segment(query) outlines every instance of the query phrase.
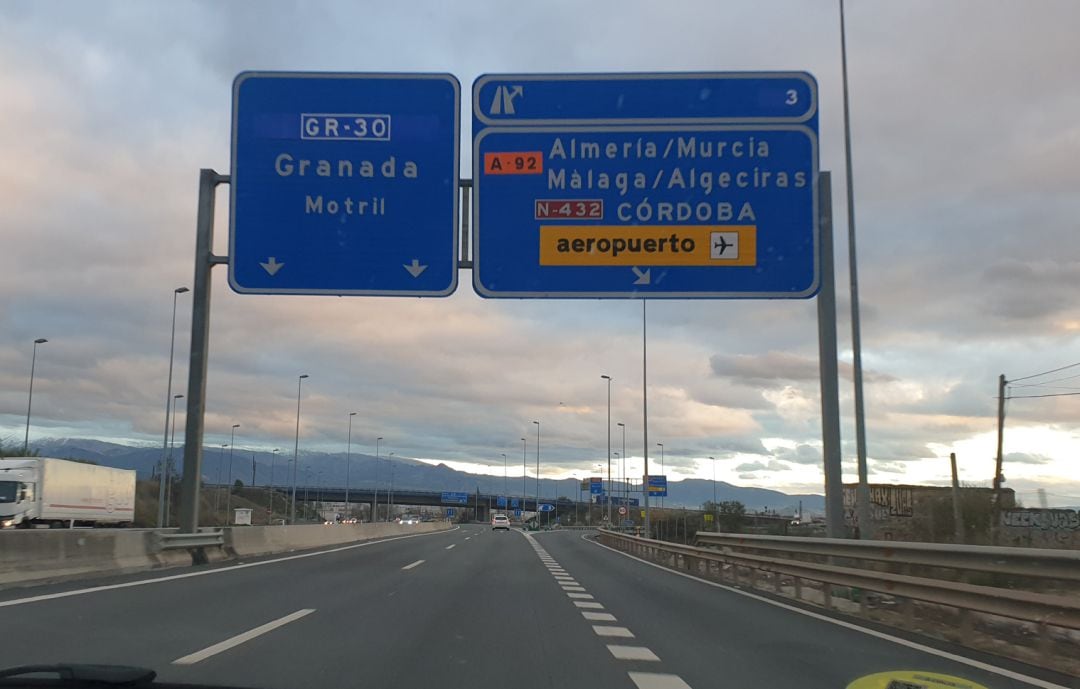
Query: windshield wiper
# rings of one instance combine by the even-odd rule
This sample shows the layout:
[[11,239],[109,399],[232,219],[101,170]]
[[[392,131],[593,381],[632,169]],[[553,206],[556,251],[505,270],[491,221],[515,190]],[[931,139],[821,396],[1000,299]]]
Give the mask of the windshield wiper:
[[26,665],[0,670],[0,680],[34,674],[56,674],[61,682],[96,683],[110,685],[125,685],[148,684],[156,678],[156,672],[149,669],[130,666],[116,665],[72,664],[53,664],[51,665]]

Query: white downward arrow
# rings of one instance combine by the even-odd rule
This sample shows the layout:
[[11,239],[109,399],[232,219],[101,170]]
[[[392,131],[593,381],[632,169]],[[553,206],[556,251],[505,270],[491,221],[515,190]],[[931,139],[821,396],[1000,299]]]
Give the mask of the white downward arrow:
[[413,259],[411,264],[404,264],[403,267],[415,278],[420,276],[425,271],[428,266],[426,265],[421,265],[417,259]]
[[273,276],[286,264],[277,262],[274,256],[269,257],[267,262],[261,262],[260,264],[270,276]]
[[638,285],[647,285],[651,283],[651,269],[646,269],[643,273],[638,267],[634,266],[632,269],[637,278],[633,284]]

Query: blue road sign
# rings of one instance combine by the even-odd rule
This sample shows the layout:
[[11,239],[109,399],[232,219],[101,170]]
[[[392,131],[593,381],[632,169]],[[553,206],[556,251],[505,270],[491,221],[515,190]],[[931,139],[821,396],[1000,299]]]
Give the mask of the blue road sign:
[[539,512],[550,512],[555,510],[555,505],[543,503],[539,505]]
[[666,475],[650,475],[648,482],[648,492],[650,497],[666,497],[668,494],[668,485]]
[[473,85],[474,286],[479,295],[490,297],[727,298],[806,298],[818,290],[817,136],[818,112],[816,81],[807,73],[691,73],[687,74],[486,75]]
[[507,498],[503,496],[499,496],[497,499],[497,507],[504,508],[507,506]]
[[233,101],[229,281],[233,289],[241,293],[433,296],[452,294],[457,284],[456,232],[458,205],[460,110],[460,84],[450,74],[376,74],[243,72],[233,82]]
[[441,502],[444,504],[452,504],[467,505],[470,497],[471,497],[469,493],[457,492],[441,492]]
[[514,512],[514,516],[517,517],[521,517],[522,515],[522,510],[518,509],[515,509]]
[[511,501],[511,507],[514,508],[518,508],[519,506],[519,499],[517,498],[512,498]]
[[456,514],[456,509],[454,508],[446,508],[446,516],[449,517],[454,517]]
[[601,477],[590,477],[590,495],[599,495],[603,494],[603,485]]

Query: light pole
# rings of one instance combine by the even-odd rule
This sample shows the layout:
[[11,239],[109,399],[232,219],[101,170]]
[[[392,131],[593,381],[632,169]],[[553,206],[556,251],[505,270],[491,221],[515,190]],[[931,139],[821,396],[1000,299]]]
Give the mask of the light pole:
[[395,453],[391,452],[388,456],[388,465],[390,476],[388,498],[387,523],[390,523],[393,507],[393,495],[394,473],[394,467],[392,462],[392,458]]
[[539,527],[540,519],[540,506],[539,502],[540,490],[540,421],[534,419],[533,423],[536,425],[537,431],[536,464],[536,490],[535,505],[537,525]]
[[172,400],[172,413],[171,418],[172,426],[168,457],[165,463],[164,478],[166,483],[164,523],[159,524],[159,526],[167,526],[170,520],[171,506],[171,473],[174,460],[175,440],[176,410],[176,401],[185,397],[183,394],[175,394]]
[[229,446],[225,444],[220,445],[219,460],[219,487],[217,491],[215,491],[215,516],[217,511],[221,506],[221,499],[220,486],[222,483],[224,467],[224,449]]
[[346,470],[345,501],[346,504],[345,509],[347,518],[350,511],[350,491],[350,474],[351,452],[351,427],[353,417],[357,415],[357,412],[350,412],[348,416],[348,436],[347,447]]
[[714,530],[718,531],[717,512],[716,476],[716,461],[715,457],[711,456],[709,458],[712,462],[713,476],[712,480],[713,486],[713,512]]
[[178,295],[189,291],[188,287],[181,287],[174,289],[173,303],[167,390],[166,399],[166,409],[162,456],[162,469],[159,484],[158,515],[157,524],[158,528],[162,528],[165,520],[165,483],[167,455],[167,450],[170,414],[170,406],[172,402],[171,384],[172,384],[175,343],[177,301]]
[[611,447],[611,386],[612,378],[606,374],[599,376],[607,381],[607,462],[608,486],[606,494],[607,508],[607,520],[610,525],[611,522],[611,490],[612,486],[611,465],[611,458],[612,454]]
[[626,436],[625,434],[626,428],[624,423],[618,422],[617,426],[621,428],[622,434],[622,446],[620,466],[620,473],[622,477],[623,501],[625,506],[628,502],[628,488],[626,482]]
[[229,467],[228,476],[226,482],[226,510],[225,514],[226,520],[226,524],[228,524],[231,507],[231,497],[233,477],[233,458],[234,450],[235,430],[240,427],[240,424],[233,424],[231,431],[229,457]]
[[[664,465],[664,443],[655,443],[660,447],[661,453],[661,475],[664,475],[666,485],[666,473]],[[661,509],[664,505],[664,498],[665,497],[661,496]],[[665,491],[666,493],[666,486]]]
[[377,455],[376,453],[375,476],[374,503],[374,508],[375,510],[372,516],[372,521],[373,523],[377,521],[378,496],[378,479],[379,457],[379,444],[384,437],[377,437],[376,441]]
[[292,476],[292,485],[291,498],[290,517],[289,524],[295,524],[296,502],[296,488],[299,434],[300,420],[301,392],[302,381],[310,376],[307,374],[301,374],[298,378],[297,411],[296,420],[296,429],[294,447],[294,452]]
[[272,459],[270,479],[268,486],[269,509],[268,524],[269,526],[273,520],[274,489],[274,473],[276,461],[279,451],[279,449],[275,448],[272,453]]
[[[620,459],[620,455],[618,451],[614,451],[613,454],[615,457],[617,463]],[[611,496],[609,496],[609,500],[611,500]]]
[[23,455],[28,454],[28,439],[30,424],[34,375],[36,363],[36,349],[38,344],[43,344],[49,341],[44,338],[39,338],[34,340],[32,354],[32,364],[30,376],[27,413],[26,429],[24,439]]
[[[526,491],[527,469],[527,461],[526,457],[527,449],[527,439],[523,436],[521,440],[523,444],[523,477],[522,502],[521,507],[523,516],[525,512],[525,502],[527,494]],[[522,520],[524,523],[524,518]]]

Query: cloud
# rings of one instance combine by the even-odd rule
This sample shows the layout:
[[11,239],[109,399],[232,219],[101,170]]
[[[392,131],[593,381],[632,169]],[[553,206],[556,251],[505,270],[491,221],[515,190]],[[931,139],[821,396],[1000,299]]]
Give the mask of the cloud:
[[1012,452],[1003,455],[1003,462],[1009,464],[1018,464],[1041,465],[1053,463],[1053,459],[1044,455],[1021,452]]
[[742,463],[735,467],[735,471],[742,472],[769,471],[788,471],[791,467],[784,463],[774,460],[770,460],[767,462],[759,462],[761,461]]
[[779,447],[773,450],[773,455],[778,459],[798,464],[809,465],[820,465],[822,461],[821,449],[807,444],[798,444],[795,448]]
[[[788,382],[805,382],[818,381],[820,377],[820,367],[817,359],[784,352],[771,351],[760,355],[739,354],[735,355],[716,354],[709,358],[712,371],[717,376],[729,378],[741,385],[779,387]],[[894,376],[863,369],[863,383],[885,383],[897,381]],[[849,380],[853,380],[853,366],[842,361],[839,366],[840,375]]]

